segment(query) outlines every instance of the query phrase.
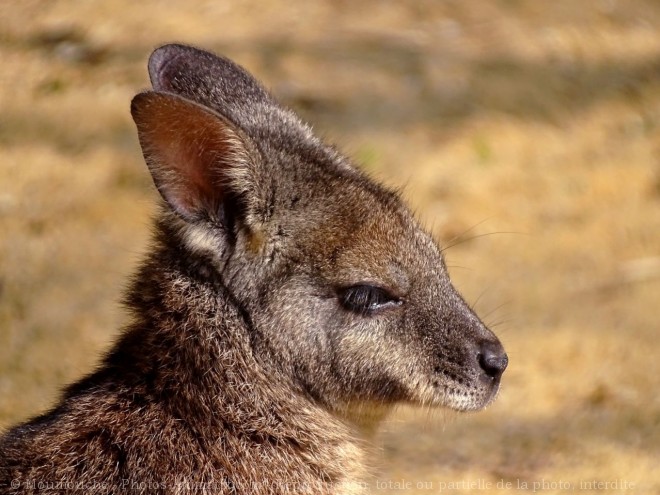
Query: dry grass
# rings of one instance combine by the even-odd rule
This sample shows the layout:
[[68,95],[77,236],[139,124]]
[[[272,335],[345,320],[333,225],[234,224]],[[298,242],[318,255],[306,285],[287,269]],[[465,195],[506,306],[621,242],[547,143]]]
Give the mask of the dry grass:
[[522,484],[550,493],[626,492],[584,482],[634,482],[634,493],[660,493],[660,416],[658,348],[660,275],[660,6],[656,1],[623,1],[317,2],[224,2],[37,0],[0,4],[0,427],[26,418],[52,405],[60,387],[89,370],[115,337],[124,318],[117,303],[123,285],[148,241],[149,210],[155,196],[141,158],[127,108],[133,94],[148,84],[144,62],[153,46],[178,39],[228,54],[247,66],[326,134],[349,149],[373,174],[392,184],[407,183],[406,195],[443,243],[460,242],[447,251],[455,282],[505,341],[512,360],[499,401],[483,414],[446,418],[442,414],[403,410],[391,420],[378,440],[384,456],[377,493],[521,493]]

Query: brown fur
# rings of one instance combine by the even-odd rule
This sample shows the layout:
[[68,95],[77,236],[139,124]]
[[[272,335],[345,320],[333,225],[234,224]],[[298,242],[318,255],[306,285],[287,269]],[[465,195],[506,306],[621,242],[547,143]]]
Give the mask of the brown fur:
[[404,402],[477,411],[493,399],[508,359],[497,339],[479,320],[452,287],[440,251],[395,194],[372,182],[334,149],[320,142],[293,113],[279,105],[250,75],[230,61],[188,46],[168,45],[155,51],[148,63],[154,90],[137,95],[131,107],[146,161],[164,201],[151,252],[137,274],[125,301],[134,319],[95,373],[69,387],[53,411],[12,429],[0,439],[0,493],[80,491],[103,493],[283,493],[346,494],[363,492],[366,436],[394,404]]

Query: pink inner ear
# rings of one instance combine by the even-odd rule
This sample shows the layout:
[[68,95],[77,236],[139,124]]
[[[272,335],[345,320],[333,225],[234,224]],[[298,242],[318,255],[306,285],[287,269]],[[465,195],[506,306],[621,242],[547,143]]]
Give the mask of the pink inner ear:
[[226,122],[205,108],[176,96],[162,93],[145,93],[135,100],[133,115],[137,125],[143,150],[156,185],[166,201],[177,211],[185,217],[197,217],[203,213],[214,216],[217,212],[226,194],[228,168],[239,165],[235,163],[243,148],[240,139]]
[[209,147],[215,145],[198,130],[186,139],[181,141],[183,129],[180,122],[169,129],[165,129],[159,134],[153,137],[155,142],[160,141],[159,145],[163,151],[161,160],[158,165],[162,172],[163,177],[160,181],[169,202],[191,212],[201,210],[216,211],[222,200],[223,192],[220,188],[219,180],[212,175],[215,167],[219,176],[222,172],[223,162]]

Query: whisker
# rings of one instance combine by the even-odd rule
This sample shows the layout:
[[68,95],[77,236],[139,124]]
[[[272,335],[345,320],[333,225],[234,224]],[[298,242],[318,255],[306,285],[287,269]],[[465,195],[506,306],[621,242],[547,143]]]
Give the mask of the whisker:
[[483,319],[487,318],[494,313],[504,307],[512,303],[510,302],[512,301],[506,301],[492,309],[482,316]]
[[490,328],[494,328],[501,325],[510,323],[515,320],[512,318],[508,318],[510,319],[499,320],[488,325]]
[[[473,303],[469,304],[469,306],[472,310],[476,311],[476,307],[479,302],[484,295],[492,288],[494,284],[490,284],[481,291],[481,292]],[[492,310],[487,314],[491,314],[494,310]],[[498,309],[502,306],[498,306],[500,307],[495,308],[496,311]]]
[[468,228],[447,241],[450,244],[459,239],[460,239],[466,234],[491,219],[495,217],[491,216],[490,216],[473,225]]
[[445,247],[441,248],[441,252],[445,252],[447,250],[456,246],[475,239],[488,236],[499,234],[509,234],[526,235],[530,235],[524,232],[510,231],[493,231],[495,232],[490,232],[476,235],[462,239],[460,239],[456,242]]

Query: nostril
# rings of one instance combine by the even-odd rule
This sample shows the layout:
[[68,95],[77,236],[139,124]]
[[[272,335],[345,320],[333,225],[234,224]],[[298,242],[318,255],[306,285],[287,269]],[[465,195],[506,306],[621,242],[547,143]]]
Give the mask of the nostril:
[[480,366],[487,376],[496,379],[502,375],[508,364],[508,357],[500,345],[496,344],[484,344],[481,351],[477,357]]

